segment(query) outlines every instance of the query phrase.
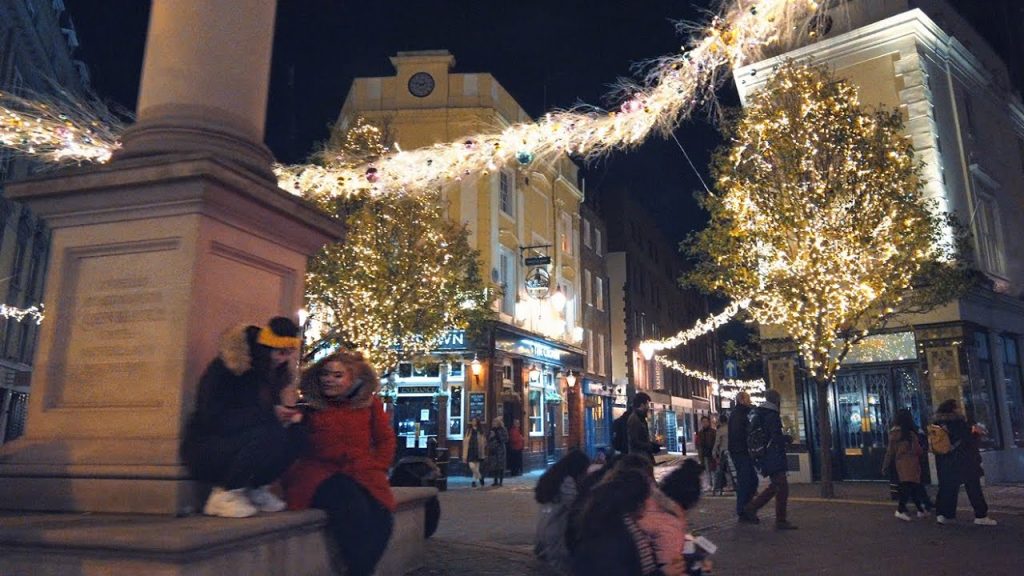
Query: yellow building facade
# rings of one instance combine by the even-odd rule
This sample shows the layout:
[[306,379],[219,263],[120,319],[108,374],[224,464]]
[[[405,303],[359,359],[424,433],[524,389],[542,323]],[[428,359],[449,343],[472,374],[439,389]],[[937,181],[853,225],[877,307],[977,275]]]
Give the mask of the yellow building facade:
[[[493,305],[498,318],[486,343],[467,343],[462,356],[437,356],[440,367],[401,366],[397,375],[396,424],[408,447],[424,448],[430,436],[459,455],[469,419],[478,418],[488,425],[497,416],[510,428],[517,419],[526,440],[526,468],[542,466],[579,439],[569,440],[569,398],[574,392],[575,377],[584,368],[580,302],[580,204],[584,197],[577,185],[577,166],[565,156],[553,162],[534,161],[491,167],[481,174],[469,174],[444,186],[441,197],[449,218],[468,227],[471,246],[480,252],[481,276],[501,290]],[[512,124],[533,120],[492,75],[485,73],[455,73],[455,57],[446,51],[399,52],[392,60],[395,76],[355,79],[340,113],[336,131],[342,132],[361,117],[383,130],[386,143],[408,150],[500,131]],[[527,279],[546,273],[551,284],[547,298],[526,292]],[[549,264],[526,266],[527,258],[550,257]]]

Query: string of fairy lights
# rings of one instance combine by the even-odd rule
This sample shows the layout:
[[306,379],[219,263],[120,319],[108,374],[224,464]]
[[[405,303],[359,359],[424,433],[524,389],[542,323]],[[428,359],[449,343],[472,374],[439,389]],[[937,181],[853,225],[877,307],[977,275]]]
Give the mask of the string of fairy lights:
[[[637,67],[639,79],[618,82],[612,94],[621,105],[610,111],[588,106],[552,111],[538,121],[513,124],[499,132],[472,135],[452,142],[406,151],[397,148],[368,162],[354,164],[344,158],[324,154],[319,163],[274,167],[280,186],[291,193],[319,197],[333,197],[365,192],[378,193],[413,194],[467,178],[474,178],[506,165],[552,164],[566,154],[590,161],[616,150],[627,150],[636,147],[652,134],[671,135],[676,127],[699,110],[715,107],[715,92],[736,67],[763,59],[772,50],[778,52],[817,34],[818,17],[839,0],[730,0],[704,25],[679,24],[678,31],[690,34],[680,53],[659,57]],[[120,135],[125,128],[100,106],[75,100],[65,93],[66,103],[26,98],[0,91],[0,146],[53,163],[105,163],[121,147]],[[669,341],[649,345],[660,350],[685,344],[694,336],[685,334]],[[720,325],[714,318],[709,324],[698,324],[693,331],[707,331]]]

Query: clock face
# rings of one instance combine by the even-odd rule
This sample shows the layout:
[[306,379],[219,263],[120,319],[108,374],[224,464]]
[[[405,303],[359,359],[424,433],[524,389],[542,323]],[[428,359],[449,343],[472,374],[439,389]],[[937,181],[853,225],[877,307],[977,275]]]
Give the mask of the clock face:
[[411,94],[418,97],[426,97],[432,92],[435,86],[434,78],[429,74],[425,72],[418,72],[411,76],[408,83],[408,88]]

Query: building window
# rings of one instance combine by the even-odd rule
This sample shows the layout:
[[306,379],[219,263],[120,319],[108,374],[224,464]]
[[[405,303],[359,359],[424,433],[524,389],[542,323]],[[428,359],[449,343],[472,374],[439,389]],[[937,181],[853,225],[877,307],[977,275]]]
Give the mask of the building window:
[[569,430],[569,422],[568,397],[569,390],[566,387],[563,391],[561,406],[562,422],[562,436],[568,436]]
[[594,230],[594,249],[597,255],[601,255],[603,253],[602,242],[602,234],[600,229],[596,228]]
[[595,305],[598,310],[604,310],[604,284],[602,276],[597,276],[593,279],[595,280],[594,291],[594,297]]
[[605,335],[602,333],[597,333],[597,341],[595,355],[596,365],[595,372],[600,375],[606,375],[605,364]]
[[976,199],[977,203],[975,216],[976,224],[976,246],[978,257],[978,265],[984,270],[996,275],[1005,276],[1005,261],[1002,249],[1000,225],[996,204],[990,188],[975,178]]
[[592,294],[593,296],[592,283],[592,275],[590,270],[584,270],[584,282],[582,288],[585,301],[588,306],[593,306]]
[[543,390],[531,388],[528,393],[529,411],[529,422],[530,426],[529,431],[529,436],[543,436]]
[[574,253],[574,241],[572,215],[568,213],[562,213],[560,219],[560,246],[563,253],[570,255]]
[[450,397],[448,403],[448,409],[449,413],[448,418],[449,424],[448,437],[454,439],[461,439],[463,436],[463,408],[462,404],[463,390],[462,385],[450,385]]
[[1011,427],[1015,445],[1024,447],[1024,391],[1022,387],[1021,367],[1019,357],[1019,353],[1016,336],[1011,334],[1000,335],[998,339],[1003,356],[1004,380],[1006,395]]
[[501,312],[508,315],[513,315],[515,307],[516,297],[518,286],[516,273],[517,269],[515,257],[509,249],[501,248],[499,254],[499,266],[500,284],[502,291],[501,308]]
[[587,359],[587,371],[591,373],[597,373],[594,355],[594,335],[592,329],[586,329],[585,332]]
[[501,211],[512,218],[516,218],[514,181],[511,175],[506,170],[499,173],[500,201],[500,207]]
[[583,229],[582,233],[584,246],[588,247],[588,248],[592,247],[591,230],[590,220],[583,218],[582,221]]
[[996,399],[994,393],[993,382],[992,357],[989,345],[988,332],[979,331],[974,333],[974,341],[973,354],[974,360],[970,376],[964,390],[965,400],[965,410],[968,420],[975,422],[987,430],[987,434],[983,435],[980,442],[982,448],[1000,448],[1001,442]]

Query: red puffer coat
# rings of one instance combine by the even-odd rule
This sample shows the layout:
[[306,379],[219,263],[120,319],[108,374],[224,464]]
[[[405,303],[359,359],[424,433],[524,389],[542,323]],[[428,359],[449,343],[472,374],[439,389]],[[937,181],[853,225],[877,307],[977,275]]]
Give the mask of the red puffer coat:
[[343,474],[351,478],[367,490],[371,496],[389,510],[394,511],[395,503],[389,484],[387,473],[395,453],[396,441],[380,401],[375,399],[366,407],[355,407],[349,404],[332,405],[307,415],[309,431],[309,447],[282,478],[289,509],[296,510],[309,507],[320,484],[335,474]]

